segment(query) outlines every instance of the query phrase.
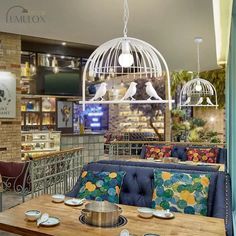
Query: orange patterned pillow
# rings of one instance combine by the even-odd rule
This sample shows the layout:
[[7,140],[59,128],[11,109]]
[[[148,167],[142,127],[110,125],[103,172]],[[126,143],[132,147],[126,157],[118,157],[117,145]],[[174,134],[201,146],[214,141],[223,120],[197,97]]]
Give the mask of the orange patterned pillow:
[[171,155],[172,150],[172,146],[146,146],[145,158],[149,158],[160,159],[167,157],[170,157]]
[[187,150],[186,152],[188,161],[199,162],[212,163],[216,163],[217,159],[218,152],[218,148],[187,148]]

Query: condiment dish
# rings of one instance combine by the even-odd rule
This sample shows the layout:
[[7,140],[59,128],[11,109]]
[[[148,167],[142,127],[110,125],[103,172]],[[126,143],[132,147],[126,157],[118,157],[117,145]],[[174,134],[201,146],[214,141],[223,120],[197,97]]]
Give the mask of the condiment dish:
[[29,210],[25,212],[25,216],[27,220],[31,221],[35,221],[41,216],[41,212],[38,210]]
[[65,198],[65,196],[61,194],[56,194],[52,196],[52,198],[53,202],[58,203],[64,202]]
[[139,208],[137,209],[140,217],[145,218],[151,218],[153,215],[154,210],[150,208],[144,208],[146,207],[142,208]]

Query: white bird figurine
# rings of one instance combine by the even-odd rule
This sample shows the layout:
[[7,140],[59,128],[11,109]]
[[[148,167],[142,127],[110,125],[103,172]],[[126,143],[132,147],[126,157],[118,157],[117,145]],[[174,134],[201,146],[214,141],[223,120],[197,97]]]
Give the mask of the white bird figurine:
[[189,104],[191,101],[191,97],[188,97],[184,104],[182,105],[189,105]]
[[147,82],[145,83],[146,87],[146,92],[150,97],[146,100],[150,100],[152,97],[158,100],[163,100],[157,93],[155,89],[153,87],[151,82]]
[[200,98],[196,104],[197,105],[201,105],[203,101],[203,97],[200,97]]
[[211,101],[209,97],[207,97],[206,100],[209,106],[210,105],[214,105]]
[[131,100],[136,100],[132,97],[136,94],[137,91],[137,87],[136,89],[137,83],[135,82],[131,82],[129,87],[125,94],[121,100],[128,100],[126,99],[131,98]]
[[106,86],[107,88],[107,84],[104,82],[102,82],[96,92],[94,97],[91,99],[90,100],[90,101],[94,101],[99,99],[104,100],[103,97],[106,93],[107,89]]

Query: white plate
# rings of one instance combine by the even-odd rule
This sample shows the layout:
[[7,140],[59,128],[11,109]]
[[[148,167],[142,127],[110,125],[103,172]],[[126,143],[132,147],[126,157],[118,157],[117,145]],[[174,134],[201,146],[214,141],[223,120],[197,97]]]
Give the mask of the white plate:
[[166,219],[170,219],[174,218],[174,214],[172,212],[168,212],[168,214],[166,211],[162,210],[157,210],[153,212],[153,215],[159,218]]
[[40,225],[50,227],[51,226],[55,226],[59,224],[60,222],[59,218],[51,216],[50,216],[47,221],[41,223]]
[[71,206],[78,206],[83,205],[84,201],[84,199],[79,199],[71,198],[73,199],[69,199],[63,202],[66,203],[64,204]]

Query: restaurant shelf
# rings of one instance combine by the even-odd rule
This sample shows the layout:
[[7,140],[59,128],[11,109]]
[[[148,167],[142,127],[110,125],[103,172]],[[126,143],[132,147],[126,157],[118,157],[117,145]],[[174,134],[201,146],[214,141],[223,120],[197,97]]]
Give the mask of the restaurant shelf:
[[21,149],[22,157],[34,156],[44,154],[55,151],[60,151],[61,133],[60,131],[22,131],[21,136],[22,141],[21,145]]
[[25,98],[21,98],[21,102],[22,124],[22,130],[28,130],[28,127],[35,127],[35,129],[43,130],[46,126],[50,126],[51,128],[56,129],[56,98],[54,97],[23,97]]

